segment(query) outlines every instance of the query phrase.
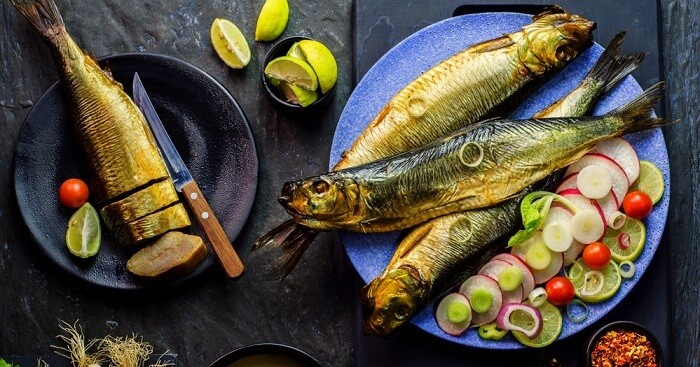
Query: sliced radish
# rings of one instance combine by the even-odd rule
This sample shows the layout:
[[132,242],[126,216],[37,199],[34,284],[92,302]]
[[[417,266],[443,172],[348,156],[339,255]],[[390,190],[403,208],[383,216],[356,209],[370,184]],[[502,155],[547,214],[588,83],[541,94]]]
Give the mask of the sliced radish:
[[638,156],[631,144],[622,138],[615,138],[598,143],[594,148],[594,152],[599,153],[608,157],[615,161],[622,168],[626,174],[630,183],[633,183],[638,178],[640,171],[640,164]]
[[559,194],[567,199],[576,206],[580,210],[592,210],[598,212],[600,217],[601,222],[605,223],[605,215],[602,209],[599,204],[596,200],[589,199],[582,195],[579,190],[575,189],[566,189]]
[[577,177],[578,173],[577,172],[566,176],[561,182],[559,186],[557,188],[555,192],[559,194],[563,191],[569,189],[578,189],[577,184]]
[[452,293],[445,296],[439,303],[435,315],[438,326],[446,333],[455,336],[462,334],[469,327],[472,317],[472,311],[469,301],[464,295],[457,293]]
[[573,237],[570,230],[570,222],[566,223],[557,221],[547,224],[543,229],[543,240],[546,246],[551,250],[557,252],[564,252],[570,247],[573,242]]
[[475,275],[468,278],[460,287],[459,292],[469,300],[473,312],[472,317],[472,323],[478,326],[489,323],[494,321],[502,305],[502,295],[497,282],[489,277],[484,275]]
[[507,262],[512,265],[517,266],[523,272],[522,289],[523,294],[520,300],[523,300],[535,287],[535,281],[534,276],[532,272],[529,268],[521,259],[514,255],[507,253],[502,253],[493,257],[491,261],[500,260]]
[[619,208],[617,199],[615,197],[614,192],[610,191],[604,198],[596,199],[596,202],[603,212],[606,224],[608,225],[616,212],[619,212]]
[[587,245],[575,240],[574,240],[572,244],[563,254],[563,266],[566,267],[573,264],[577,259]]
[[[530,338],[535,338],[542,331],[542,316],[540,310],[532,306],[523,304],[506,304],[501,309],[498,314],[496,323],[499,328],[506,330],[517,331],[521,332]],[[519,320],[530,320],[524,325],[516,325],[511,320],[511,316],[515,313],[520,313],[517,318]]]
[[612,180],[612,190],[615,194],[615,198],[622,198],[626,195],[630,185],[630,182],[627,175],[621,166],[612,159],[604,155],[596,153],[588,153],[580,159],[569,166],[565,174],[567,176],[574,173],[579,172],[584,168],[588,166],[595,165],[601,166],[608,169]]
[[601,220],[599,213],[593,210],[581,210],[574,215],[571,221],[571,233],[578,242],[589,244],[595,242],[602,238],[605,232],[605,222]]
[[590,165],[581,169],[577,176],[577,180],[576,183],[579,190],[586,197],[592,199],[600,199],[609,194],[612,188],[612,178],[608,169],[598,165]]
[[[550,258],[549,264],[545,268],[538,270],[529,267],[532,272],[535,284],[540,284],[549,280],[559,272],[563,263],[563,254],[549,250],[546,246],[542,246],[547,251]],[[511,248],[511,253],[527,264],[526,258],[533,246],[542,245],[542,235],[539,231],[533,238],[520,245]]]
[[506,261],[502,260],[492,259],[481,267],[478,271],[477,274],[486,276],[498,282],[504,271],[509,268],[514,267],[520,271],[521,279],[520,283],[514,289],[504,290],[499,282],[499,286],[501,289],[503,303],[521,302],[523,298],[523,278],[527,277],[517,265],[513,265]]

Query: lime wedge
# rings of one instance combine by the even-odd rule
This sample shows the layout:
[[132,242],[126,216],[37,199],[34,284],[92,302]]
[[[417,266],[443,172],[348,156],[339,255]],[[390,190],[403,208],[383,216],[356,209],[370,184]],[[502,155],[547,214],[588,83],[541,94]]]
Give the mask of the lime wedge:
[[69,221],[66,233],[66,243],[69,251],[74,255],[81,258],[88,258],[94,256],[100,250],[101,236],[101,231],[98,213],[90,203],[84,203],[71,217]]
[[304,61],[299,59],[287,56],[282,56],[271,61],[265,68],[265,74],[274,86],[278,81],[284,81],[306,89],[310,91],[315,91],[318,87],[318,81],[314,72],[310,65]]
[[298,46],[301,50],[305,59],[311,66],[315,72],[318,78],[322,93],[328,92],[336,83],[338,76],[338,69],[335,57],[325,45],[315,40],[303,40],[298,42]]
[[628,217],[622,227],[618,229],[608,228],[602,241],[608,246],[611,251],[612,259],[617,262],[627,261],[635,261],[643,250],[646,239],[646,230],[644,225],[641,221]]
[[601,271],[603,275],[603,287],[597,294],[583,296],[581,293],[585,283],[587,289],[594,289],[598,286],[597,278],[591,277],[587,283],[584,279],[587,272],[592,271],[584,264],[582,259],[578,259],[572,266],[569,272],[569,277],[574,285],[576,296],[586,302],[594,303],[603,301],[613,296],[619,288],[622,280],[617,263],[611,260]]
[[[517,331],[512,332],[515,338],[522,344],[530,347],[539,348],[549,345],[556,340],[561,333],[563,322],[560,310],[556,307],[548,302],[546,302],[538,308],[542,316],[542,331],[534,338],[530,338],[521,332]],[[532,323],[531,317],[523,317],[523,320],[519,320],[517,316],[513,315],[517,317],[511,317],[510,321],[517,325],[518,322],[523,323],[523,327],[528,328],[527,323]]]
[[249,62],[251,58],[251,54],[249,46],[245,38],[239,28],[229,20],[223,19],[215,19],[212,24],[210,34],[212,44],[219,57],[229,66],[236,69],[240,69],[246,66]]
[[300,47],[299,46],[299,42],[295,42],[288,51],[286,55],[292,57],[307,61]]
[[287,0],[267,0],[264,4],[259,15],[256,27],[255,36],[255,41],[271,41],[280,36],[286,27],[289,16],[289,6]]
[[303,107],[310,105],[318,99],[318,95],[316,91],[311,91],[286,82],[279,82],[278,88],[283,92],[285,97],[288,102],[300,105]]
[[630,187],[629,192],[636,191],[642,191],[649,195],[654,205],[663,197],[665,186],[663,174],[659,168],[654,163],[644,160],[640,160],[640,173],[638,178]]

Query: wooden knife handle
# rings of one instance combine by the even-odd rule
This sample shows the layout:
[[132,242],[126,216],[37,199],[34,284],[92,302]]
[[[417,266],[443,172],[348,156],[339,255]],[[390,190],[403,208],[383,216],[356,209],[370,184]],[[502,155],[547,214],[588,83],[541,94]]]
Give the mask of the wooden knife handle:
[[238,277],[244,272],[244,266],[228,238],[220,223],[214,214],[210,206],[195,181],[193,181],[182,187],[182,191],[197,219],[200,225],[203,229],[217,256],[221,265],[229,277],[234,278]]

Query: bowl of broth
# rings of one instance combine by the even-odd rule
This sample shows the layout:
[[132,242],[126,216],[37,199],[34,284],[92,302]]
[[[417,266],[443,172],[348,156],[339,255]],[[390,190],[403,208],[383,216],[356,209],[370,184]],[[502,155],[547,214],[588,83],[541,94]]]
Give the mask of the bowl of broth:
[[251,345],[239,348],[223,356],[210,365],[210,367],[323,367],[317,360],[306,353],[296,348],[281,344],[266,343]]

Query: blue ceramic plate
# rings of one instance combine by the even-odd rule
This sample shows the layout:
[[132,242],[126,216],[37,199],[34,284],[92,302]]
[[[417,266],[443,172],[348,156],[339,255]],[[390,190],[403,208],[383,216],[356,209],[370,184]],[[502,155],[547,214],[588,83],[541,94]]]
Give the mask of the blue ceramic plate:
[[[404,86],[428,69],[461,50],[473,44],[515,31],[531,21],[531,16],[517,13],[483,13],[451,18],[427,27],[404,40],[385,55],[372,67],[357,86],[347,103],[337,126],[332,146],[330,158],[331,167],[387,102]],[[640,158],[654,162],[663,171],[666,182],[666,192],[647,220],[647,243],[636,264],[637,271],[632,279],[624,282],[615,296],[603,303],[589,305],[590,315],[584,322],[575,324],[565,318],[560,340],[572,335],[592,324],[606,314],[628,294],[647,268],[659,244],[667,216],[669,200],[669,163],[663,135],[660,129],[625,136],[634,146]],[[350,259],[363,280],[367,283],[380,274],[390,259],[398,243],[399,232],[368,235],[350,233],[339,233]],[[527,118],[562,97],[577,86],[602,52],[603,48],[596,44],[584,52],[540,90],[529,98],[512,116],[518,118]],[[458,337],[449,336],[439,329],[432,314],[433,305],[429,305],[410,321],[419,328],[440,338],[464,345],[492,349],[517,349],[525,348],[511,337],[498,341],[483,341],[473,329]],[[629,76],[598,103],[594,113],[598,115],[617,107],[632,99],[642,91],[638,83]]]

